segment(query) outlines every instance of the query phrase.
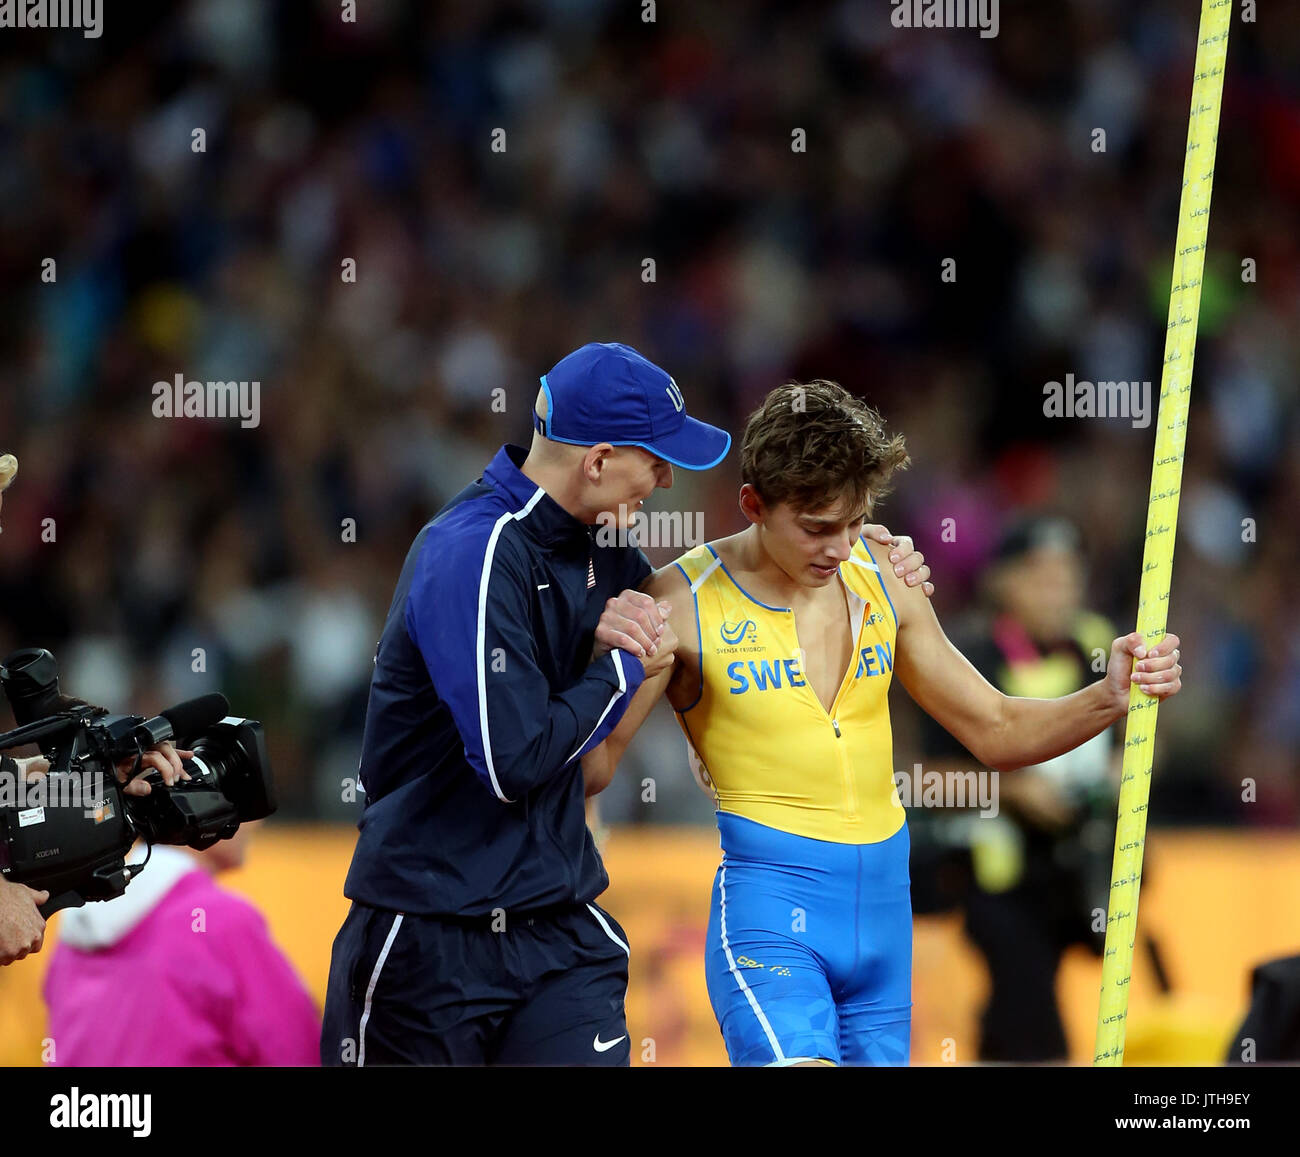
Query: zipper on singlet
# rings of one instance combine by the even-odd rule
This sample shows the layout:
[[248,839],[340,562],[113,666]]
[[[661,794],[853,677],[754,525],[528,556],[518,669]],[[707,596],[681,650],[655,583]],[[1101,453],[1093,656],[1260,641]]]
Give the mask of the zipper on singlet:
[[[844,791],[846,813],[845,818],[849,820],[857,819],[856,800],[856,789],[852,772],[845,757],[843,745],[836,743],[835,747],[836,757],[839,762]],[[837,719],[832,717],[831,721],[837,740],[842,740],[842,735]]]

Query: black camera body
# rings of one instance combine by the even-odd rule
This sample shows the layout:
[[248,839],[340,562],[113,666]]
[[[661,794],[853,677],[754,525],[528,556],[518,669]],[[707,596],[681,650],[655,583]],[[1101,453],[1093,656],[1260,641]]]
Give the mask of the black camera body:
[[[47,916],[60,909],[119,896],[144,864],[126,865],[125,858],[136,839],[203,849],[234,835],[241,823],[272,815],[277,804],[260,722],[230,716],[224,695],[208,695],[178,705],[153,718],[110,714],[100,708],[60,695],[56,662],[49,651],[27,649],[9,656],[0,667],[0,683],[21,727],[0,736],[0,750],[36,743],[52,765],[44,777],[29,784],[11,772],[13,800],[0,796],[0,875],[51,894],[41,913]],[[146,796],[127,796],[114,768],[128,758],[136,761],[128,782],[141,772],[140,759],[147,750],[168,739],[195,754],[182,762],[190,778],[168,788],[155,770],[146,775],[152,791]]]

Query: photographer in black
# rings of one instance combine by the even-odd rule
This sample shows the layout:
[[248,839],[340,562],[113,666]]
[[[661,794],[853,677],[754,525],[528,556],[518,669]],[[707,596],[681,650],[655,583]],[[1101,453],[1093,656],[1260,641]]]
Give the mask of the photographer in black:
[[[38,908],[49,900],[49,894],[0,877],[0,966],[4,966],[40,950],[44,936],[45,920]],[[0,757],[0,788],[7,794],[17,795],[20,782],[30,783],[49,772],[49,763],[42,755],[23,759]],[[159,772],[169,788],[180,779],[189,779],[180,761],[191,756],[191,752],[176,750],[171,743],[162,743],[141,758],[141,767]],[[14,454],[0,455],[0,510],[2,510],[4,493],[17,474],[18,464]],[[151,789],[141,774],[124,787],[126,795],[147,796]],[[124,760],[116,768],[119,779],[124,781],[134,768],[134,760]],[[65,700],[67,706],[77,706],[79,701]]]

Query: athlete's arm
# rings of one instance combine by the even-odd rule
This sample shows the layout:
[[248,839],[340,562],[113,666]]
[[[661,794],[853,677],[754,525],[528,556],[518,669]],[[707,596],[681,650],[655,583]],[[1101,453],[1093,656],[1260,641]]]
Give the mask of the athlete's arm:
[[[694,605],[689,586],[681,570],[674,564],[650,575],[639,589],[655,599],[656,603],[670,607],[657,655],[645,660],[646,677],[633,697],[619,723],[600,745],[585,754],[581,760],[586,794],[590,797],[605,789],[612,780],[618,764],[628,745],[660,697],[673,683],[675,700],[683,676],[699,665],[691,661],[696,645]],[[666,663],[661,656],[666,647],[673,656]],[[683,645],[688,649],[683,663]]]
[[946,637],[928,600],[917,589],[908,587],[884,567],[881,577],[898,617],[895,669],[913,699],[985,765],[1003,772],[1051,759],[1078,746],[1123,717],[1127,713],[1130,683],[1135,680],[1146,695],[1160,700],[1180,691],[1179,637],[1169,633],[1148,652],[1137,632],[1113,640],[1107,674],[1091,686],[1059,699],[1034,699],[1007,696],[991,685]]

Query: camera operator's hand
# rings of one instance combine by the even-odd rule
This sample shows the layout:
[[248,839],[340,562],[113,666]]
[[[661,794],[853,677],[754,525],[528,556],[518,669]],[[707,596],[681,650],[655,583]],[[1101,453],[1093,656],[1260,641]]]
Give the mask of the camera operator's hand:
[[[182,765],[182,758],[193,758],[193,750],[176,750],[170,742],[165,742],[145,753],[141,760],[142,768],[156,770],[162,775],[164,782],[169,788],[182,779],[187,780],[191,778]],[[123,790],[125,795],[146,796],[151,793],[151,786],[144,778],[149,772],[143,769],[140,774],[129,782]],[[120,781],[125,783],[136,763],[133,757],[121,761],[115,769]]]
[[48,902],[49,894],[45,891],[35,891],[22,884],[0,879],[0,966],[9,964],[39,950],[43,942],[45,922],[38,909],[38,905]]

